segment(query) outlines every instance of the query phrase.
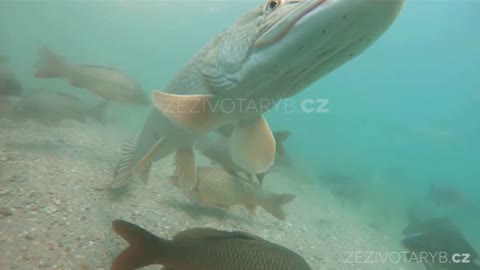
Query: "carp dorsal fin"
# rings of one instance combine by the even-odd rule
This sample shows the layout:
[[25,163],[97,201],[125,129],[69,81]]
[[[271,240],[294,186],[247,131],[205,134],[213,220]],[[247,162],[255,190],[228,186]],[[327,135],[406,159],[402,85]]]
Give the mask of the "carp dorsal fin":
[[194,241],[205,240],[210,240],[233,239],[240,239],[258,241],[266,241],[259,237],[249,233],[240,231],[234,231],[230,232],[228,231],[224,231],[208,228],[194,228],[192,229],[188,229],[179,233],[172,238],[175,242],[188,244]]

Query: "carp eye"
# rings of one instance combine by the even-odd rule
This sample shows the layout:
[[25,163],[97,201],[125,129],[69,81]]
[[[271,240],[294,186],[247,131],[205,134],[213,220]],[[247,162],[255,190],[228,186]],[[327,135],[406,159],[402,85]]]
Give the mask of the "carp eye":
[[268,14],[277,8],[280,4],[280,0],[271,0],[266,4],[265,8],[265,12]]

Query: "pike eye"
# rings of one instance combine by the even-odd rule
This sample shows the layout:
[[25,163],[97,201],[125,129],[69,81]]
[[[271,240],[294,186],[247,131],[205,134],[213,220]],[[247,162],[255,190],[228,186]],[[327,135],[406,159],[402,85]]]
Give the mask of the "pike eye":
[[277,0],[272,0],[274,1],[270,1],[269,6],[269,8],[273,10],[274,9],[279,5],[277,4],[279,4]]
[[265,9],[264,11],[268,14],[275,10],[280,4],[280,0],[271,0],[266,4]]

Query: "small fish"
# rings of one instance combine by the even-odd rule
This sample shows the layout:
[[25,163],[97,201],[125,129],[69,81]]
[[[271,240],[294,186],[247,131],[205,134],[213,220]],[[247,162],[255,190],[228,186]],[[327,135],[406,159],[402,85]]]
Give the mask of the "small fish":
[[103,102],[93,107],[89,106],[76,97],[63,93],[53,91],[37,89],[34,93],[21,97],[14,106],[15,108],[15,117],[25,119],[34,119],[39,121],[40,123],[48,125],[54,125],[65,119],[70,119],[85,123],[87,118],[93,119],[105,125],[105,110],[107,107],[107,102]]
[[[228,125],[216,131],[225,136],[224,137],[214,142],[199,142],[197,146],[202,154],[207,157],[215,163],[218,164],[230,173],[237,175],[241,172],[245,175],[247,179],[251,181],[253,177],[251,173],[245,170],[233,161],[230,148],[230,136],[232,135],[234,127],[233,125]],[[283,131],[272,132],[276,143],[275,149],[277,149],[276,153],[275,162],[271,170],[274,170],[275,165],[278,164],[283,165],[290,164],[283,145],[284,141],[291,135],[290,131]],[[266,173],[258,173],[256,177],[261,186],[263,183],[263,179]]]
[[[211,167],[197,167],[196,174],[197,179],[195,188],[187,194],[205,204],[225,208],[237,205],[242,205],[253,214],[257,206],[261,207],[278,219],[285,220],[285,215],[282,209],[283,205],[292,201],[295,199],[295,195],[289,194],[278,194],[272,193],[263,189],[257,184],[252,183],[247,180],[235,175],[231,174],[227,171],[221,168]],[[179,187],[178,176],[171,176],[170,180],[175,186]]]
[[78,65],[70,64],[64,59],[57,55],[47,48],[43,48],[39,51],[40,61],[36,66],[37,70],[35,74],[36,78],[65,78],[69,80],[70,85],[75,87],[87,89],[95,95],[106,100],[135,105],[146,105],[151,103],[139,84],[134,80],[125,74],[118,70],[106,67],[91,65]]
[[8,60],[7,56],[0,55],[0,96],[18,96],[22,95],[23,91],[23,89],[20,83],[16,78],[15,76],[10,70],[7,66]]
[[463,192],[452,186],[446,185],[436,185],[431,183],[429,192],[427,195],[427,199],[434,203],[436,205],[440,207],[453,208],[460,208],[466,206],[466,199]]
[[268,241],[249,233],[238,231],[229,232],[207,228],[194,228],[179,232],[172,240],[163,239],[134,224],[121,220],[115,220],[112,224],[114,231],[128,242],[130,246],[121,252],[112,263],[111,270],[131,270],[154,264],[162,265],[163,269],[174,270],[311,270],[311,268],[300,255],[284,247]]
[[[419,232],[408,235],[402,240],[402,245],[410,251],[410,256],[409,261],[414,262],[422,262],[427,270],[439,269],[446,270],[480,270],[480,265],[478,264],[479,256],[477,252],[473,248],[464,237],[461,232],[444,226],[433,226]],[[448,261],[442,261],[439,257],[442,252]],[[468,254],[468,262],[462,261],[464,254]],[[457,259],[461,261],[457,262],[453,261],[455,254],[459,254]],[[430,254],[426,256],[426,258],[424,254]]]

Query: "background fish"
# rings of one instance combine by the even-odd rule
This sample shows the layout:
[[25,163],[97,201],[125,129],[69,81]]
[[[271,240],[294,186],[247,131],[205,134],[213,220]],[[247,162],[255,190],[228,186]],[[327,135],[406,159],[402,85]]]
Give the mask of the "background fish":
[[425,231],[439,230],[440,227],[444,231],[459,231],[458,227],[447,217],[437,217],[427,218],[419,215],[419,213],[416,213],[414,208],[409,208],[407,213],[408,217],[408,222],[407,226],[403,229],[402,234],[405,235],[409,235],[413,234],[427,232]]
[[134,224],[121,220],[116,220],[112,223],[114,231],[127,241],[130,246],[121,252],[114,260],[111,269],[116,270],[130,270],[153,264],[163,265],[164,269],[193,270],[293,270],[312,270],[301,256],[286,248],[275,244],[248,233],[236,231],[230,232],[204,228],[196,228],[183,231],[179,233],[171,240],[162,239]]
[[118,70],[106,67],[91,65],[76,65],[70,64],[65,60],[57,55],[47,48],[42,48],[39,52],[40,60],[36,66],[37,70],[34,77],[41,78],[65,78],[69,80],[70,85],[75,87],[87,89],[97,96],[107,100],[130,104],[145,105],[149,104],[150,102],[139,84],[127,75]]
[[5,56],[0,55],[0,96],[18,96],[22,94],[23,93],[23,89],[20,83],[16,78],[13,73],[9,70],[7,66],[8,58]]
[[37,89],[36,91],[18,99],[13,106],[15,108],[15,112],[14,112],[16,119],[34,119],[45,124],[57,124],[61,121],[67,119],[75,120],[84,123],[89,118],[93,119],[100,123],[105,124],[105,110],[108,104],[107,102],[103,102],[93,107],[88,105],[78,98],[68,94],[46,90]]
[[450,208],[460,208],[465,206],[467,202],[464,193],[458,189],[453,186],[445,185],[440,185],[431,183],[429,191],[426,198],[435,204],[436,206]]
[[[446,270],[480,270],[480,265],[478,264],[479,256],[478,254],[459,231],[453,230],[445,226],[433,226],[420,232],[408,235],[402,240],[402,245],[414,254],[416,258],[421,258],[420,251],[424,254],[433,254],[423,260],[422,262],[427,270],[439,269]],[[462,260],[464,254],[469,254],[468,262],[453,262],[452,259],[454,254],[458,254],[462,257],[456,258]],[[446,256],[447,261],[439,261],[440,252],[443,252]],[[436,258],[431,257],[436,254]]]
[[[227,171],[221,168],[209,167],[197,167],[197,177],[196,186],[188,195],[193,197],[206,204],[226,208],[236,205],[242,205],[251,212],[254,212],[256,207],[260,206],[279,220],[285,220],[285,215],[282,209],[283,205],[292,201],[295,199],[295,195],[289,194],[278,194],[272,193],[263,189],[257,184],[252,183],[247,180],[235,175],[231,174]],[[171,180],[177,187],[179,185],[177,176],[172,176]]]

